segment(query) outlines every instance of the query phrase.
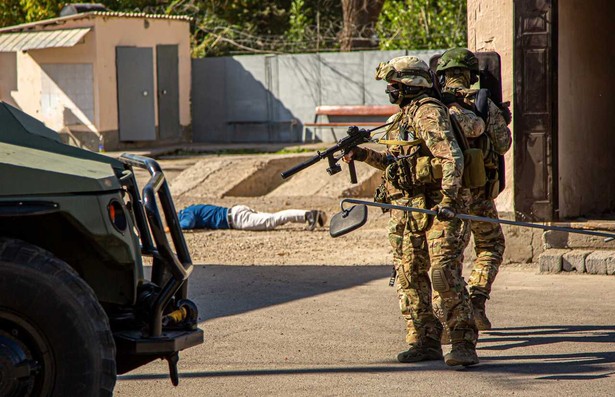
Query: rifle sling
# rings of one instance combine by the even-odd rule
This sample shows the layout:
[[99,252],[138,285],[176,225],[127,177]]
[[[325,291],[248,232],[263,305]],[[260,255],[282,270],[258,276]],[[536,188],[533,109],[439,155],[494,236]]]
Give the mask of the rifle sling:
[[397,140],[378,139],[377,143],[382,144],[388,145],[409,146],[416,146],[420,145],[425,142],[424,141],[423,139],[419,139],[411,141]]

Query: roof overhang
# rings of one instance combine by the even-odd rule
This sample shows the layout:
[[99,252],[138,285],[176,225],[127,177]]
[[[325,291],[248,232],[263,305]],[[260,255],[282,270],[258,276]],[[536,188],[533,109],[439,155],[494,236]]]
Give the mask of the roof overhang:
[[11,52],[24,51],[38,49],[65,47],[71,47],[79,43],[92,28],[88,27],[85,28],[65,29],[41,31],[20,32],[12,33],[0,33],[0,52]]

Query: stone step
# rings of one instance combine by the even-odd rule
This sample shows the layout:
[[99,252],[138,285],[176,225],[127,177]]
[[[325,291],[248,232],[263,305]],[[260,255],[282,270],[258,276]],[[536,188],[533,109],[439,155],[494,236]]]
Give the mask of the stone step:
[[611,275],[615,274],[615,250],[605,249],[598,249],[594,250],[588,249],[572,249],[548,248],[538,256],[539,269],[541,273],[549,273],[570,272],[605,275]]
[[[549,230],[544,232],[543,237],[544,245],[546,249],[556,248],[557,249],[615,249],[615,240],[610,242],[605,242],[605,237],[600,237],[581,234]],[[578,229],[604,231],[615,233],[615,222],[606,220],[592,220],[586,222],[554,223],[553,226],[560,226]]]

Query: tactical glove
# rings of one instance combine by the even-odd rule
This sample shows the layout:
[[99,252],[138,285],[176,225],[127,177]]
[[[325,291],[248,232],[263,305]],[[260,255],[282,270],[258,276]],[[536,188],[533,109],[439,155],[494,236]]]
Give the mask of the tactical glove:
[[437,218],[442,221],[445,220],[450,220],[454,218],[456,214],[453,208],[453,201],[449,197],[445,196],[444,197],[441,202],[432,208],[432,210],[437,212]]
[[350,155],[350,160],[363,161],[367,158],[367,151],[363,148],[362,148],[358,146],[351,148],[350,150],[352,153],[351,157]]

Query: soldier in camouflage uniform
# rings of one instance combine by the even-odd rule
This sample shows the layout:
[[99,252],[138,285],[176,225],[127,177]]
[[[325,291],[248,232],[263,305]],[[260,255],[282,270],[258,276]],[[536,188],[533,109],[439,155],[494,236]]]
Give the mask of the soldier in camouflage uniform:
[[[512,141],[505,117],[501,109],[489,99],[482,105],[483,109],[477,109],[477,89],[470,88],[478,79],[479,70],[477,57],[470,51],[463,48],[455,48],[445,52],[439,59],[436,72],[441,81],[443,101],[449,106],[452,118],[457,112],[471,110],[484,118],[484,127],[481,131],[480,125],[462,127],[471,147],[482,148],[487,176],[487,186],[464,191],[462,195],[469,214],[493,218],[499,218],[494,200],[499,192],[499,181],[498,169],[501,156],[509,150]],[[468,283],[476,324],[479,330],[491,330],[491,324],[486,315],[485,302],[490,296],[491,288],[502,260],[505,247],[505,239],[500,225],[496,223],[480,222],[472,221],[470,229],[474,238],[476,257]],[[466,237],[467,245],[470,236]]]
[[[397,275],[397,269],[401,268],[403,253],[403,238],[408,220],[409,212],[396,209],[386,210],[382,211],[390,211],[390,219],[388,225],[388,238],[393,250],[393,273],[391,285],[394,285],[394,279]],[[400,206],[408,206],[410,197],[407,192],[395,186],[389,181],[383,178],[383,182],[379,187],[375,196],[375,201],[388,203]],[[455,117],[459,124],[469,134],[479,135],[484,132],[484,121],[472,112],[460,107],[448,110],[450,114]],[[399,136],[399,123],[393,123],[387,130],[385,135],[387,139],[382,141],[383,145],[388,141],[394,143],[386,146],[388,153],[395,157],[401,155],[401,146],[393,141]],[[406,341],[409,345],[417,341],[416,332],[409,307],[401,306],[402,314],[406,322]],[[438,292],[433,292],[433,302],[437,304],[434,308],[437,316],[443,323],[446,321],[442,311],[441,301]],[[450,344],[448,328],[445,324],[443,340]],[[397,115],[393,115],[385,122],[388,124],[395,121]],[[398,291],[398,295],[403,296],[403,291]],[[407,302],[404,298],[400,302]]]
[[463,168],[463,155],[453,135],[447,107],[433,97],[433,82],[427,65],[416,57],[404,56],[379,65],[375,78],[386,80],[390,102],[400,105],[400,110],[395,116],[391,131],[397,131],[397,139],[385,141],[389,148],[384,153],[358,147],[348,152],[343,159],[363,161],[384,171],[384,179],[403,192],[409,206],[433,209],[438,213],[437,218],[414,212],[407,214],[403,232],[402,257],[396,272],[396,282],[402,315],[413,324],[407,330],[416,334],[409,337],[410,348],[397,356],[400,363],[442,359],[441,339],[442,325],[434,314],[432,306],[432,288],[440,294],[447,315],[446,322],[451,331],[452,349],[444,358],[447,365],[472,365],[478,363],[475,347],[478,333],[474,322],[472,309],[465,283],[461,274],[464,227],[463,222],[453,216],[462,207],[458,196]]
[[[403,256],[403,239],[409,214],[408,212],[396,209],[390,210],[390,219],[388,225],[388,238],[393,250],[393,268],[392,285],[397,285],[399,295],[399,283],[393,283],[397,275],[397,270],[401,268]],[[403,190],[398,188],[388,181],[383,178],[383,182],[377,190],[375,201],[388,203],[400,206],[408,206],[409,202],[409,195]],[[401,306],[402,314],[406,322],[406,341],[409,345],[417,342],[416,333],[409,308]],[[395,140],[399,135],[399,123],[393,123],[387,130],[385,135],[388,140]],[[400,155],[401,145],[387,145],[388,153],[395,157]],[[393,115],[387,120],[386,124],[390,123],[395,121],[397,115]]]

